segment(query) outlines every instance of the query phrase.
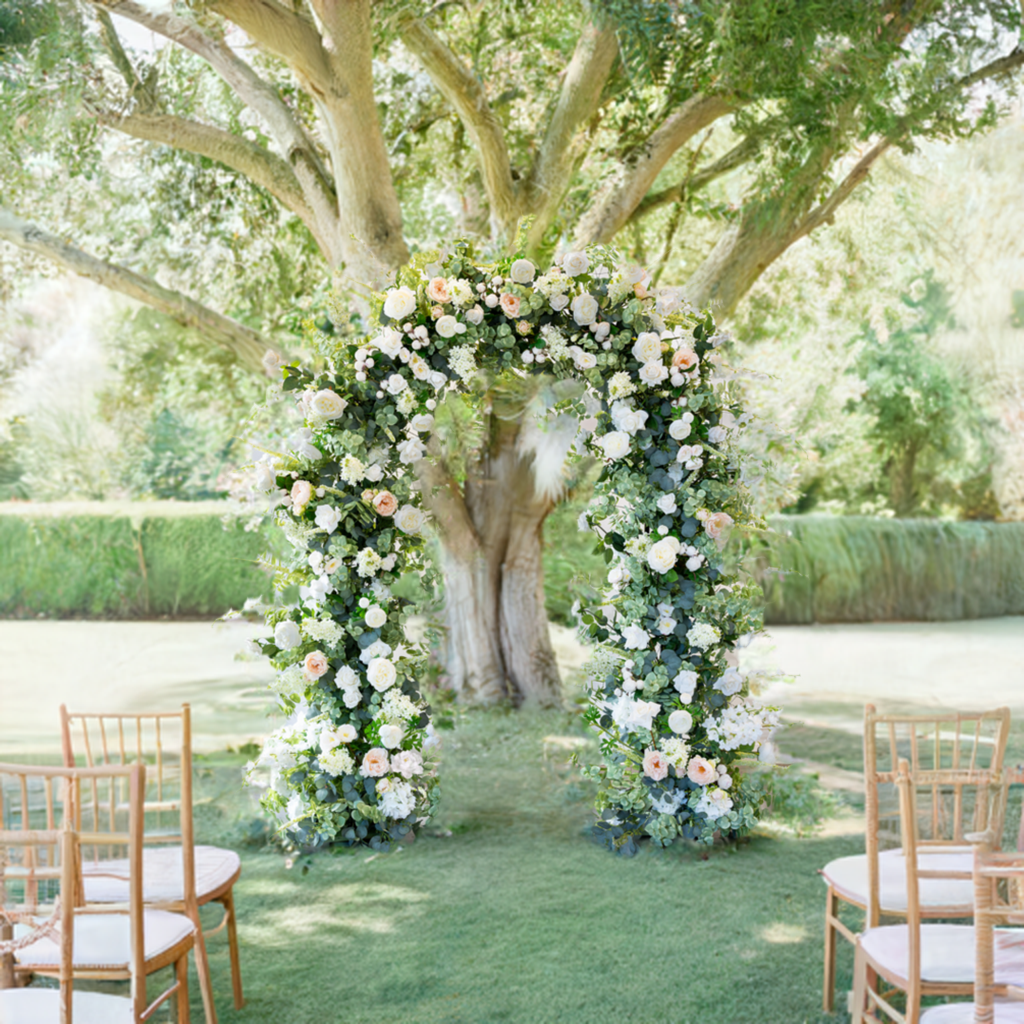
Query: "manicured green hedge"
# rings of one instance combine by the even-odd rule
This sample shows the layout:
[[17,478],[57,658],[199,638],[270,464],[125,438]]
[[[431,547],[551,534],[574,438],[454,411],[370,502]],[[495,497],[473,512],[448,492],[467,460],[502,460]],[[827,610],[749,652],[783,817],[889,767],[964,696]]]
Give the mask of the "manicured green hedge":
[[82,617],[111,619],[165,616],[213,618],[253,597],[270,595],[269,576],[255,564],[267,543],[261,533],[245,531],[245,520],[234,516],[223,517],[223,508],[207,503],[171,508],[159,501],[106,510],[102,504],[60,515],[50,508],[6,507],[0,519],[0,617]]
[[903,520],[868,517],[808,515],[772,517],[770,531],[753,543],[756,571],[766,593],[765,619],[768,624],[906,620],[951,620],[1024,614],[1024,523],[948,522],[921,519]]

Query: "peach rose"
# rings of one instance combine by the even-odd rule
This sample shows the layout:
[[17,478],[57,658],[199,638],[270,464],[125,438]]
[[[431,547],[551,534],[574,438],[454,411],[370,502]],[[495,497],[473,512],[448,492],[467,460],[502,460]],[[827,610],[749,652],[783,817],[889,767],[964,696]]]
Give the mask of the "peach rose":
[[698,361],[698,357],[692,350],[685,348],[681,348],[674,353],[671,366],[685,370],[689,369],[696,365]]
[[723,547],[728,537],[728,533],[735,522],[728,513],[720,511],[709,514],[704,521],[704,528],[708,536],[715,540],[719,548]]
[[374,496],[372,501],[375,511],[380,515],[389,517],[393,515],[398,507],[398,502],[396,497],[390,492],[385,490],[380,492]]
[[634,284],[633,288],[635,296],[638,298],[643,299],[648,297],[648,293],[646,285],[643,281]]
[[718,780],[718,773],[713,764],[703,757],[694,756],[690,761],[687,767],[687,776],[693,782],[699,785],[708,785]]
[[508,318],[514,318],[519,315],[520,303],[520,299],[515,295],[508,293],[503,293],[500,297],[500,303],[502,310]]
[[301,509],[308,504],[312,497],[313,491],[312,485],[307,480],[296,480],[291,489],[291,496],[293,508]]
[[329,669],[329,663],[327,658],[322,651],[314,651],[307,654],[304,660],[303,667],[308,678],[313,679],[317,679],[324,675]]
[[451,299],[445,279],[438,277],[434,277],[429,283],[426,290],[429,298],[432,302],[439,303],[448,303]]
[[643,760],[643,770],[645,775],[656,781],[663,780],[667,776],[670,762],[664,753],[660,751],[650,749],[645,752]]
[[363,777],[382,777],[388,772],[390,767],[387,750],[383,748],[371,748],[364,756],[360,770]]

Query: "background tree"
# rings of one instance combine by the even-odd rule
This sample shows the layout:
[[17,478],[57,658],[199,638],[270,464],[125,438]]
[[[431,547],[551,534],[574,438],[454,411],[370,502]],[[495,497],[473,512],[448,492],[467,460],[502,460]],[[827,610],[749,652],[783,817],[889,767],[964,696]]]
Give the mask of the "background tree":
[[[963,5],[796,1],[781,4],[612,0],[553,5],[514,0],[431,6],[367,1],[208,0],[187,5],[98,0],[69,6],[60,27],[5,69],[7,159],[1,172],[8,210],[0,213],[0,236],[198,326],[252,365],[272,337],[273,320],[252,297],[227,317],[185,294],[203,275],[187,265],[207,234],[230,251],[225,224],[215,216],[234,187],[290,215],[262,228],[268,238],[299,226],[324,263],[350,280],[380,285],[414,248],[451,231],[507,247],[523,217],[530,217],[527,247],[540,260],[569,245],[618,239],[659,276],[686,261],[693,269],[677,277],[691,301],[727,316],[761,273],[791,245],[829,222],[887,150],[922,138],[966,135],[995,122],[994,85],[1024,63],[1019,45],[1021,6],[1008,0],[974,0]],[[534,487],[522,421],[482,394],[476,444],[457,474],[438,467],[446,483],[436,512],[445,537],[447,591],[470,616],[449,643],[449,676],[461,694],[550,695],[557,680],[540,601],[540,535],[554,495]],[[89,176],[106,174],[109,140],[119,135],[190,156],[196,163],[160,157],[173,168],[195,167],[189,187],[202,194],[208,174],[219,183],[199,204],[181,180],[175,223],[157,222],[157,239],[124,229],[133,217],[145,223],[152,199],[136,197],[102,259],[74,227],[88,217]],[[111,13],[171,42],[146,53],[124,48]],[[183,284],[171,289],[152,278],[183,232],[192,238],[172,265]],[[59,157],[56,175],[21,159],[37,140]],[[58,212],[59,232],[35,229],[17,215]]]

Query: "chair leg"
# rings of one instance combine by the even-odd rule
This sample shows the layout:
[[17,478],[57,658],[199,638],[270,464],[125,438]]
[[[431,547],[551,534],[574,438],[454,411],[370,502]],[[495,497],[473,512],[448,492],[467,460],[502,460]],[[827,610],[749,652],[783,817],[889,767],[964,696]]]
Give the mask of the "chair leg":
[[206,946],[201,924],[198,913],[198,908],[195,908],[193,921],[196,927],[194,950],[196,969],[201,993],[206,1024],[217,1024],[217,1018],[212,987],[212,982]]
[[176,1004],[178,1024],[190,1024],[190,1014],[188,984],[188,958],[186,953],[175,963],[175,970],[178,987]]
[[838,913],[838,899],[833,888],[829,885],[826,901],[824,952],[823,1009],[825,1013],[833,1013],[835,1002],[836,959],[836,943],[837,933],[832,920]]
[[231,967],[234,1004],[235,1008],[240,1010],[245,1006],[245,1000],[243,994],[234,900],[233,901],[233,886],[224,896],[221,901],[225,909],[228,942]]

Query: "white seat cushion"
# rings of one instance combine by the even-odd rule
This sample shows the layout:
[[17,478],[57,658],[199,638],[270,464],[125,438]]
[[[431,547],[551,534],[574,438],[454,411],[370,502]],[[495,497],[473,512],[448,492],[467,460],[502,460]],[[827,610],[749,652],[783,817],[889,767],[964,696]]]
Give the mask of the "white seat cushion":
[[[127,914],[82,914],[75,916],[74,956],[73,961],[76,968],[101,967],[124,967],[130,961],[130,922]],[[148,962],[175,946],[194,933],[194,925],[185,915],[158,910],[147,910],[144,915],[145,958]],[[15,954],[19,965],[35,968],[54,967],[59,964],[60,952],[59,943],[47,937],[32,943]]]
[[[969,925],[940,924],[921,924],[921,978],[927,982],[973,983],[974,978],[975,954],[974,926]],[[869,929],[860,936],[860,943],[867,954],[879,965],[905,981],[909,970],[908,925],[900,924]],[[996,929],[994,963],[996,984],[1024,985],[1024,929]]]
[[[974,1003],[970,1003],[957,1003],[941,1005],[929,1008],[922,1013],[919,1024],[975,1024]],[[1024,1003],[1018,1002],[996,1001],[994,1005],[994,1024],[1024,1024]]]
[[[868,902],[868,857],[862,854],[837,859],[829,863],[822,871],[823,878],[845,899],[863,905]],[[890,850],[879,854],[879,890],[880,905],[883,912],[907,912],[906,865],[902,850]],[[939,907],[962,908],[965,917],[973,913],[973,883],[971,879],[944,879],[922,878],[919,882],[919,891],[922,908]],[[918,859],[919,869],[931,871],[953,871],[971,873],[973,868],[973,854],[968,851],[947,853],[920,853]]]
[[[143,856],[143,874],[144,900],[149,903],[183,901],[183,878],[182,849],[179,845],[147,848]],[[87,860],[83,865],[85,898],[88,903],[126,902],[128,898],[128,860],[91,862]],[[240,858],[234,851],[210,846],[195,846],[195,864],[197,896],[201,903],[205,895],[219,891],[240,869]],[[107,874],[112,874],[120,877],[101,877]]]
[[[60,1024],[60,993],[56,990],[26,988],[0,989],[0,1024]],[[131,1000],[119,996],[77,991],[73,993],[73,1024],[134,1024]]]

